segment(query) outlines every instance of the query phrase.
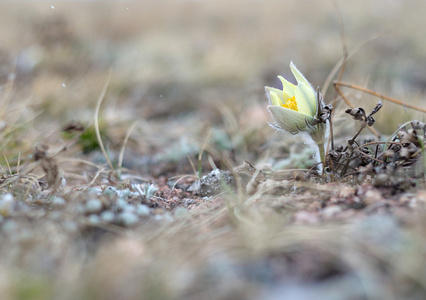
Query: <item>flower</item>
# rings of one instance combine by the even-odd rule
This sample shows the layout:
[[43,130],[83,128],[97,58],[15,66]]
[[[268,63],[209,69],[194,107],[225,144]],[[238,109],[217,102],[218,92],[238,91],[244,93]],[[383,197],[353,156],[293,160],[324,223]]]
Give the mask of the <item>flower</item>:
[[275,121],[274,125],[270,123],[273,128],[286,131],[292,134],[296,134],[302,131],[306,131],[318,147],[318,155],[320,162],[324,162],[325,158],[325,132],[326,128],[325,124],[326,120],[322,117],[320,118],[324,105],[320,94],[315,92],[312,86],[298,69],[297,69],[291,61],[290,67],[293,74],[297,81],[297,85],[292,84],[281,76],[277,76],[282,82],[283,86],[282,90],[270,87],[265,87],[267,96],[270,103],[268,107]]
[[268,96],[270,104],[268,107],[276,123],[271,125],[272,127],[290,132],[292,134],[296,134],[300,131],[306,131],[310,132],[315,131],[315,127],[311,126],[317,114],[318,106],[316,92],[300,71],[295,66],[291,61],[290,67],[293,74],[297,81],[297,85],[292,84],[281,76],[277,76],[282,82],[283,86],[282,90],[270,87],[265,87],[267,98]]

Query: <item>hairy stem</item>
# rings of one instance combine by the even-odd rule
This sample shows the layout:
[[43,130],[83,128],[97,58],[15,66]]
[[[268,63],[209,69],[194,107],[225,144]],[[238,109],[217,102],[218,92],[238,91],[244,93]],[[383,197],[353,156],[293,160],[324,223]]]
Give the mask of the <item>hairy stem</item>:
[[317,143],[318,149],[319,147],[320,161],[324,164],[325,162],[325,156],[324,143]]

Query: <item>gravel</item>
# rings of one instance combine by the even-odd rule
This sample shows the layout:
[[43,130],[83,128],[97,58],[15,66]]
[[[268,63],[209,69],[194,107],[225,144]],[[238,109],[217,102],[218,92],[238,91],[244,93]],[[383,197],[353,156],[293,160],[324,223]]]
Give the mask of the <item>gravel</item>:
[[95,199],[91,199],[88,201],[87,202],[85,206],[85,211],[88,213],[97,213],[101,211],[102,209],[102,203],[99,199],[93,198]]
[[124,226],[128,227],[136,225],[138,223],[139,219],[137,215],[131,212],[127,212],[125,211],[121,213],[120,213],[118,217],[120,221]]

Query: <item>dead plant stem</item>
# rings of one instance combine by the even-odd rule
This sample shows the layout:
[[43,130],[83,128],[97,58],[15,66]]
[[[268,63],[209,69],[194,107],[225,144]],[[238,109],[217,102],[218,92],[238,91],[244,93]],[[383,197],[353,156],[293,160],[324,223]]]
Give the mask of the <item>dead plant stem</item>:
[[[361,91],[365,93],[367,93],[382,99],[399,105],[419,111],[426,113],[426,109],[421,108],[416,106],[404,103],[401,101],[370,90],[357,85],[340,81],[334,81],[333,84],[335,86],[342,86],[347,87]],[[338,88],[338,92],[349,106],[353,107],[348,100]]]

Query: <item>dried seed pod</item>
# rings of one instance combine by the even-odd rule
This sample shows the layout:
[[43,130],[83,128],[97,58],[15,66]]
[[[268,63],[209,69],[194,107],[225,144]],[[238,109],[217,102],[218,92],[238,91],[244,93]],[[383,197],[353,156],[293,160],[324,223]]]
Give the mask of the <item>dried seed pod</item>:
[[327,105],[325,105],[323,109],[321,111],[319,115],[319,119],[324,123],[328,120],[330,119],[332,110],[333,110],[333,106],[329,104]]
[[373,109],[371,113],[366,117],[366,121],[368,126],[372,126],[375,122],[375,120],[372,116],[380,110],[383,105],[380,101]]
[[345,112],[349,114],[356,120],[364,121],[366,116],[365,114],[365,110],[363,108],[359,107],[359,108],[346,109]]
[[399,151],[399,155],[401,158],[408,159],[411,157],[410,152],[407,148],[404,148]]
[[386,160],[393,157],[395,154],[396,153],[392,150],[389,149],[387,150],[383,153],[383,159]]
[[394,163],[390,163],[385,166],[385,171],[389,174],[390,174],[394,173],[397,168],[397,165]]
[[360,174],[369,174],[373,172],[374,168],[373,164],[371,163],[365,166],[360,168],[358,171]]
[[410,137],[407,131],[400,130],[398,133],[398,137],[403,147],[408,147],[409,145],[412,141],[412,137]]
[[61,131],[64,132],[72,133],[73,132],[81,132],[85,131],[85,127],[82,123],[75,121],[71,121],[63,127]]
[[374,186],[382,186],[387,184],[390,178],[389,175],[385,173],[380,173],[382,174],[379,174],[374,178],[373,183]]
[[389,148],[389,149],[394,151],[395,153],[399,151],[400,151],[401,147],[402,149],[401,145],[397,144],[392,144]]
[[417,146],[420,146],[419,139],[417,132],[415,129],[409,129],[407,132],[409,140],[410,140],[410,142]]
[[411,125],[414,130],[424,130],[424,129],[426,126],[426,124],[417,120],[413,120],[412,122],[411,120]]
[[375,114],[382,108],[383,105],[380,101],[373,109],[369,116],[371,116]]
[[328,154],[328,155],[332,160],[336,160],[338,158],[339,154],[334,150],[335,151],[330,151]]
[[361,152],[366,154],[367,155],[362,155],[358,153],[359,155],[360,165],[365,165],[369,164],[373,162],[373,160],[369,154],[362,151],[359,152]]
[[368,147],[364,146],[365,147],[361,147],[360,150],[361,151],[364,153],[369,154],[370,154],[370,149]]
[[344,156],[347,160],[348,159],[352,157],[352,152],[346,151],[348,152],[344,152]]
[[367,125],[371,127],[373,124],[374,126],[375,120],[372,116],[368,116],[367,119]]

